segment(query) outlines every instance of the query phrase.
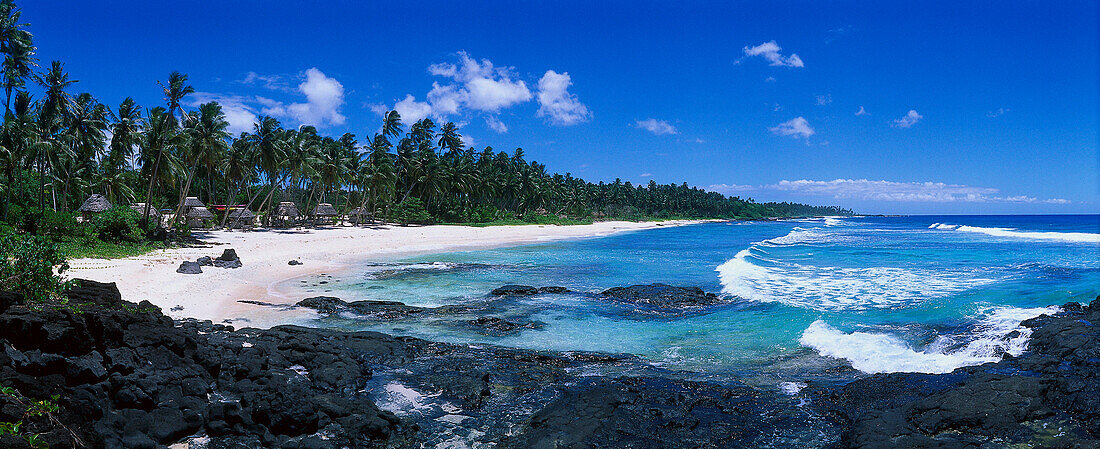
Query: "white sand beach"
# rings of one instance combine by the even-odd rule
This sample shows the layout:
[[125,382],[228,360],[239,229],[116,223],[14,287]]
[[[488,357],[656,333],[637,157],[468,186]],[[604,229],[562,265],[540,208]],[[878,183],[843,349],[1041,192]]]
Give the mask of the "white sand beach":
[[[515,245],[573,238],[592,237],[659,227],[692,224],[699,221],[633,222],[613,221],[571,226],[537,225],[475,227],[441,225],[409,227],[387,225],[374,227],[348,227],[254,231],[214,231],[202,234],[201,239],[212,246],[205,248],[173,248],[124,259],[78,259],[70,261],[69,277],[116,283],[124,299],[136,302],[147,300],[163,309],[164,313],[174,318],[193,318],[218,322],[230,319],[236,326],[269,327],[309,316],[314,312],[300,309],[289,313],[272,313],[273,308],[238,302],[244,300],[290,305],[302,298],[291,298],[280,293],[274,286],[284,281],[302,276],[338,270],[351,262],[441,252]],[[203,274],[180,274],[175,272],[181,262],[205,256],[216,257],[229,248],[235,249],[244,266],[236,269],[203,267]],[[289,266],[289,260],[299,260],[303,265]]]

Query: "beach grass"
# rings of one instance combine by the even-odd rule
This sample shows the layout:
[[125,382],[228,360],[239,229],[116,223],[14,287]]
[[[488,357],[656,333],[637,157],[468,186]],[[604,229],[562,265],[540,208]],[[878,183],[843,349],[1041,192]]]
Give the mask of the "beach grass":
[[68,259],[84,258],[115,259],[138,256],[163,248],[163,245],[149,242],[105,242],[100,240],[74,239],[66,239],[58,242],[61,249]]

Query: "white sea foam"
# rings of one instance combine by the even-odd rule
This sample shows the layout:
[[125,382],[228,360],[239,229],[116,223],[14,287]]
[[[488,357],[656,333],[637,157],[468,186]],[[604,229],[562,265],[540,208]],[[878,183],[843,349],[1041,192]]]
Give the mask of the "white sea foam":
[[716,268],[725,293],[748,299],[765,302],[781,302],[788,305],[823,310],[860,310],[901,306],[962,291],[991,282],[991,279],[975,277],[972,273],[960,273],[887,267],[849,268],[809,266],[766,259],[757,246],[738,252],[735,257]]
[[786,381],[784,382],[780,382],[778,385],[781,391],[788,395],[796,395],[803,389],[808,385],[802,382],[790,382]]
[[1031,239],[1089,243],[1100,243],[1100,234],[1083,232],[1064,232],[1042,231],[1023,231],[1015,228],[995,227],[982,227],[963,225],[957,225],[936,223],[928,227],[931,229],[952,230],[961,232],[978,233],[996,237],[1009,238]]
[[1100,243],[1100,234],[1095,233],[1073,232],[1056,232],[1022,231],[1012,228],[994,228],[976,227],[963,225],[956,228],[957,231],[979,233],[999,237],[1052,240],[1075,242],[1096,243]]
[[[821,320],[814,321],[803,333],[799,341],[804,346],[815,349],[820,355],[847,360],[854,368],[867,373],[902,372],[917,372],[937,374],[949,372],[960,367],[998,361],[1004,352],[1018,357],[1026,348],[1032,330],[1019,325],[1022,321],[1044,314],[1051,314],[1060,311],[1057,307],[1043,308],[1003,308],[993,309],[973,327],[969,334],[957,336],[942,336],[922,350],[917,350],[896,336],[880,333],[857,332],[845,333],[834,328]],[[969,340],[959,346],[956,340]]]

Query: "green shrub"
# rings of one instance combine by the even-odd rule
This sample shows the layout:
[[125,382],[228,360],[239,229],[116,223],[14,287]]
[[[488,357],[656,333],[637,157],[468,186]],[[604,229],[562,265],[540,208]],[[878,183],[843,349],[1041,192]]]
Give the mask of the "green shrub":
[[431,222],[431,217],[420,200],[414,197],[410,197],[395,206],[390,213],[390,218],[404,225],[415,223],[421,224]]
[[[22,294],[29,300],[44,300],[59,296],[69,285],[62,280],[61,274],[69,268],[57,244],[45,237],[22,234],[1,234],[0,239],[0,290],[14,291]],[[54,266],[58,267],[55,274]]]
[[134,242],[143,240],[143,234],[139,222],[139,215],[129,207],[116,205],[110,209],[98,214],[91,219],[91,228],[96,236],[101,240],[109,242],[117,242],[121,241]]

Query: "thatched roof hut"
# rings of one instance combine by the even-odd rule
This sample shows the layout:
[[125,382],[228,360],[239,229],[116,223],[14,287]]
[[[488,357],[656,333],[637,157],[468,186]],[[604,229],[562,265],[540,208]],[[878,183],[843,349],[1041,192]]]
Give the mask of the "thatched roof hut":
[[190,207],[190,210],[186,213],[186,217],[190,219],[197,219],[201,220],[208,219],[214,219],[215,217],[206,207],[200,206]]
[[288,217],[295,218],[301,215],[297,207],[293,202],[280,202],[277,206],[274,215],[280,217]]
[[245,208],[243,209],[236,209],[230,212],[228,218],[234,220],[251,220],[255,218],[255,214],[250,210]]
[[185,208],[198,207],[206,207],[197,197],[186,197],[183,205]]
[[[146,203],[134,203],[129,207],[137,213],[139,217],[145,213]],[[149,218],[160,218],[160,212],[154,207],[149,207]]]
[[313,211],[313,215],[317,217],[333,217],[338,215],[336,210],[331,204],[327,203],[319,203]]
[[354,217],[365,216],[369,215],[367,209],[361,207],[357,207],[353,209],[347,214],[351,217]]
[[80,207],[78,211],[84,214],[91,214],[103,212],[110,209],[112,206],[110,202],[103,196],[99,194],[93,194],[86,199],[86,200]]

